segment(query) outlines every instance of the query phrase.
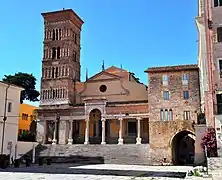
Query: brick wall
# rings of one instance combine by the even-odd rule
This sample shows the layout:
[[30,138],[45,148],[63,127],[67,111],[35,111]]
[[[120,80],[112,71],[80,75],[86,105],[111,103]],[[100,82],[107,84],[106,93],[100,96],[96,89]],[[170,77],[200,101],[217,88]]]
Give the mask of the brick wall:
[[[149,131],[150,145],[151,151],[155,152],[153,155],[162,160],[165,156],[169,162],[172,158],[172,149],[171,142],[176,134],[182,131],[187,131],[194,134],[193,121],[197,122],[197,113],[200,112],[200,100],[199,81],[199,77],[198,68],[191,68],[184,66],[180,66],[180,68],[178,69],[174,67],[171,72],[169,66],[165,72],[163,67],[160,71],[156,71],[148,72],[149,78],[148,100],[149,104]],[[161,120],[161,115],[160,110],[162,109],[165,111],[166,108],[168,111],[168,120]],[[182,76],[184,73],[188,75],[188,83],[186,86],[182,85]],[[163,87],[162,79],[163,81],[163,75],[168,75],[168,85]],[[190,111],[190,120],[184,120],[184,111]],[[169,100],[164,100],[163,95],[163,91],[169,91]],[[186,100],[184,100],[183,90],[188,90],[189,94],[189,98]],[[173,119],[169,121],[169,112],[170,108],[172,111],[172,115]],[[162,153],[160,154],[155,150],[160,150],[160,148]]]
[[[173,120],[183,120],[184,116],[184,111],[190,111],[191,120],[195,122],[197,118],[197,114],[200,110],[200,102],[199,79],[199,75],[198,70],[188,70],[184,71],[180,71],[170,72],[172,71],[167,72],[149,73],[149,88],[148,93],[149,111],[150,115],[149,117],[150,121],[160,121],[160,110],[163,109],[163,110],[168,109],[172,109],[173,115]],[[187,86],[182,86],[182,74],[184,73],[188,74],[189,82]],[[166,74],[169,77],[168,86],[162,86],[162,76]],[[185,100],[183,98],[183,91],[188,89],[189,93],[189,99]],[[163,100],[163,91],[169,91],[169,100]]]

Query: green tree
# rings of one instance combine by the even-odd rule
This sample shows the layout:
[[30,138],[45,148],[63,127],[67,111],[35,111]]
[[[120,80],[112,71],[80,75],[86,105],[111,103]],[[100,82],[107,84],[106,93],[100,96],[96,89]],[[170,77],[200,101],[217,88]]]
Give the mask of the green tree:
[[36,83],[36,78],[31,74],[19,72],[12,75],[4,75],[5,77],[1,80],[4,82],[5,82],[19,86],[24,88],[25,90],[22,91],[21,94],[20,102],[23,103],[24,100],[27,100],[35,102],[35,101],[39,101],[38,96],[39,98],[40,93],[37,91],[35,87]]

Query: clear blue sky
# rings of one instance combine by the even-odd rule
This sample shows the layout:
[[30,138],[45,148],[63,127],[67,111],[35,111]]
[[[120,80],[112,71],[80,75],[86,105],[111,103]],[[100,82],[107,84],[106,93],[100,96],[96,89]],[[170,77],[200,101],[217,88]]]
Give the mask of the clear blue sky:
[[38,80],[37,85],[38,91],[40,87],[41,67],[41,63],[43,51],[43,20],[40,14],[43,12],[72,8],[85,22],[82,29],[81,42],[81,63],[82,67],[81,72],[83,81],[85,78],[85,71],[87,67],[90,77],[101,70],[102,61],[105,60],[105,68],[112,65],[119,66],[122,64],[124,69],[134,72],[140,79],[143,83],[147,84],[148,78],[144,71],[147,67],[156,66],[197,63],[197,32],[194,19],[197,14],[197,1],[188,0],[182,1],[177,1],[171,0],[167,1],[147,0],[82,0],[24,0],[20,1],[16,0],[1,0],[0,11],[0,20],[1,24],[0,33],[0,50],[1,54],[0,79],[6,74],[13,74],[17,72],[22,72],[33,73]]

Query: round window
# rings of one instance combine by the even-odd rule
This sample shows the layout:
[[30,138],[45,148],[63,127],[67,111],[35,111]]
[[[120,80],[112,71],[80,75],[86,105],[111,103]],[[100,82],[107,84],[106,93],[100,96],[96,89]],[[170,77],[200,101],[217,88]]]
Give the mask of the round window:
[[100,87],[100,91],[103,92],[105,92],[107,89],[106,85],[101,85]]

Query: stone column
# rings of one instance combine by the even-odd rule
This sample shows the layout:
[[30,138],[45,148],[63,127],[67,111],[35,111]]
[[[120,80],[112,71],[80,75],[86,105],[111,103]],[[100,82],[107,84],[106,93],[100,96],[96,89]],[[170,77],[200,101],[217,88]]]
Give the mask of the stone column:
[[54,131],[52,143],[54,146],[57,142],[56,136],[57,128],[57,120],[53,121],[55,122],[54,129]]
[[122,129],[123,127],[122,126],[123,122],[123,118],[121,117],[122,118],[118,118],[119,122],[119,133],[118,144],[122,145],[123,143],[122,133]]
[[105,139],[105,122],[106,120],[103,116],[101,120],[102,122],[102,140],[101,144],[106,144]]
[[89,144],[89,117],[87,117],[85,121],[86,122],[85,135],[85,140],[84,144]]
[[140,135],[141,137],[141,123],[140,125],[141,118],[139,117],[137,117],[137,133],[136,144],[141,144],[142,139],[141,139]]
[[62,144],[64,145],[67,144],[68,137],[69,133],[69,121],[60,119],[59,124],[59,142],[57,143]]
[[73,120],[70,120],[69,123],[69,134],[68,143],[69,145],[73,144],[72,131],[73,133]]

